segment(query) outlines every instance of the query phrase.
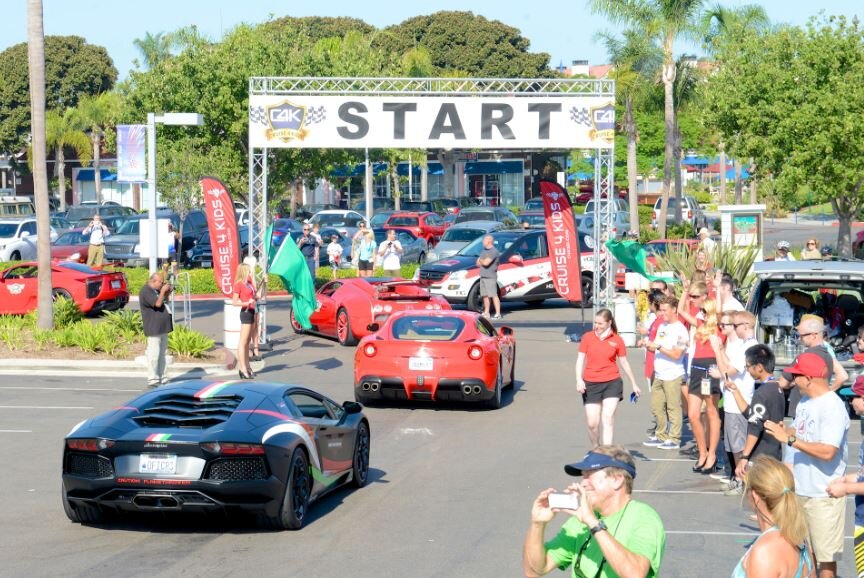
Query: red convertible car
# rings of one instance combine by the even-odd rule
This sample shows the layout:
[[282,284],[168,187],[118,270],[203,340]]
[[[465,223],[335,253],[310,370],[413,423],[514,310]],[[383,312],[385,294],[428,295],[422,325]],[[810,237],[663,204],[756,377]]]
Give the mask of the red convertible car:
[[489,320],[473,311],[404,311],[391,315],[377,332],[362,339],[355,354],[354,377],[355,399],[362,403],[384,399],[479,402],[493,409],[500,408],[503,387],[514,387],[515,361],[515,340],[512,328],[503,326],[496,329]]
[[430,294],[428,290],[409,280],[395,280],[391,278],[378,278],[368,277],[338,279],[325,284],[316,293],[317,308],[310,317],[312,328],[308,330],[303,329],[294,317],[293,309],[290,315],[290,322],[295,333],[313,333],[328,337],[334,337],[344,346],[354,346],[359,339],[371,333],[369,326],[374,323],[382,323],[394,312],[410,309],[433,311],[452,308],[443,297]]
[[[52,292],[55,298],[62,297],[74,300],[83,313],[93,313],[101,311],[122,309],[129,302],[129,295],[126,277],[122,272],[99,271],[73,261],[52,261]],[[25,262],[7,269],[0,274],[0,314],[26,314],[36,309],[37,305],[38,283],[37,274],[38,268],[36,262]]]

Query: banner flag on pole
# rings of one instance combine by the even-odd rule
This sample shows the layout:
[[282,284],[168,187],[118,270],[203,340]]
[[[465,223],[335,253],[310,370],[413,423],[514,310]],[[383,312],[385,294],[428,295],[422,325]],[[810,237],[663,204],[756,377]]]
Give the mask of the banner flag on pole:
[[233,291],[234,278],[240,258],[240,249],[234,204],[226,186],[218,179],[211,177],[202,177],[200,181],[204,198],[205,210],[213,257],[213,272],[216,283],[223,295],[230,297]]
[[568,193],[557,181],[541,180],[540,189],[543,202],[548,250],[551,262],[553,284],[559,295],[567,300],[581,302],[583,298],[581,283],[581,258],[579,248],[579,239],[575,226],[575,221],[570,198]]
[[280,277],[292,296],[292,306],[296,321],[305,329],[311,329],[310,316],[317,306],[314,282],[304,257],[295,243],[290,236],[286,236],[273,259],[269,272]]
[[144,183],[147,178],[146,151],[146,125],[117,125],[117,165],[118,169],[117,180],[121,182]]
[[641,275],[651,281],[663,281],[667,283],[678,283],[677,279],[650,274],[647,269],[647,255],[644,246],[637,241],[629,240],[618,241],[609,239],[605,244],[610,253],[623,265],[629,269]]

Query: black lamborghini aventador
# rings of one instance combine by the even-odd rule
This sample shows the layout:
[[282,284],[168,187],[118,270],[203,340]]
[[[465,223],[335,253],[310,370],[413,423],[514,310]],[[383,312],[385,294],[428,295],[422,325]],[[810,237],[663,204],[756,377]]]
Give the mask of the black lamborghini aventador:
[[74,522],[98,522],[107,511],[243,511],[255,513],[263,527],[296,530],[302,526],[311,502],[327,492],[349,482],[360,488],[367,482],[370,446],[370,428],[359,404],[349,401],[341,405],[318,393],[299,386],[268,382],[192,380],[160,387],[106,413],[78,424],[65,438],[62,469],[62,496],[65,513]]

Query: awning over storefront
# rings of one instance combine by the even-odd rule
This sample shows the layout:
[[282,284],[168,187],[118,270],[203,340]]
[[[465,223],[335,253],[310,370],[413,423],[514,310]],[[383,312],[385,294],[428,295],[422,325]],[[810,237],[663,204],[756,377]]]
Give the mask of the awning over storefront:
[[[95,180],[94,169],[80,169],[77,173],[76,180],[84,182],[92,182]],[[104,182],[108,182],[117,181],[117,175],[111,172],[107,169],[100,169],[100,179]]]
[[522,173],[524,164],[520,161],[474,161],[465,163],[465,174],[469,175],[488,174],[513,174]]

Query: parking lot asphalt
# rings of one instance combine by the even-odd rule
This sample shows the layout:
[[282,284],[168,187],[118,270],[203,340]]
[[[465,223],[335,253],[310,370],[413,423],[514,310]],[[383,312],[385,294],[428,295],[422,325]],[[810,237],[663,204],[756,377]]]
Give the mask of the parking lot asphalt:
[[[0,576],[240,576],[266,574],[296,576],[521,576],[521,548],[533,498],[545,487],[563,488],[574,479],[563,473],[563,464],[579,459],[588,449],[582,405],[575,390],[573,370],[577,348],[564,335],[581,331],[581,311],[554,300],[540,308],[506,307],[503,323],[514,328],[517,340],[516,389],[504,394],[504,408],[494,412],[461,406],[411,405],[367,408],[372,434],[370,482],[363,490],[341,489],[313,505],[307,526],[297,532],[264,532],[247,520],[225,520],[219,517],[129,516],[100,526],[83,526],[67,521],[60,502],[60,459],[63,436],[79,421],[114,407],[144,390],[139,376],[33,375],[25,372],[0,378],[0,459],[6,468],[0,479]],[[727,576],[757,531],[741,498],[723,496],[720,484],[689,472],[693,462],[686,450],[666,452],[641,445],[651,421],[647,396],[636,404],[622,403],[617,418],[616,441],[631,450],[637,462],[636,497],[656,507],[667,529],[667,546],[661,575],[676,577]],[[269,313],[273,350],[266,353],[261,378],[308,385],[339,401],[353,399],[351,377],[354,350],[321,338],[294,335],[287,324],[288,301],[273,300]],[[194,305],[193,327],[217,335],[221,327],[221,302]],[[848,499],[846,531],[848,554],[840,564],[841,575],[852,576],[852,500]],[[850,470],[855,465],[861,440],[857,422],[853,422],[849,448]],[[638,376],[642,370],[642,353],[634,349],[627,354]],[[564,521],[563,517],[550,525],[549,536]]]

